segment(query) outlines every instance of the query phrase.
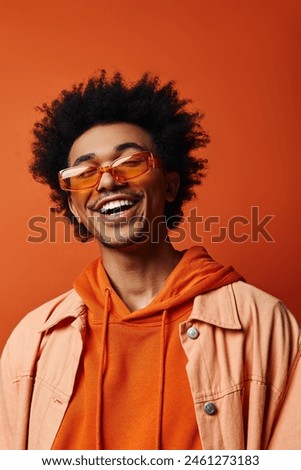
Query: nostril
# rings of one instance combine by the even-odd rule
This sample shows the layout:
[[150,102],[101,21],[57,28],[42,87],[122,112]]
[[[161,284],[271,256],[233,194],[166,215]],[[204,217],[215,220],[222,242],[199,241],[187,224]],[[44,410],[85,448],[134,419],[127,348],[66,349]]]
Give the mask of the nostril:
[[100,177],[99,181],[96,187],[97,190],[99,191],[103,189],[107,189],[110,188],[110,189],[117,183],[113,177],[109,172],[104,172]]
[[127,188],[128,186],[128,182],[120,182],[114,179],[114,177],[109,173],[104,173],[101,178],[99,182],[95,188],[98,192],[115,191],[119,191],[123,188]]

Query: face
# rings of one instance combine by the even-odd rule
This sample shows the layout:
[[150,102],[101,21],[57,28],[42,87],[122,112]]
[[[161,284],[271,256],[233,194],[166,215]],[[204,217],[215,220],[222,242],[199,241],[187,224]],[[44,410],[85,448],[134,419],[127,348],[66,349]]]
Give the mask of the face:
[[[96,187],[83,190],[70,192],[69,205],[73,213],[101,243],[103,247],[122,248],[152,241],[154,236],[161,239],[166,236],[166,228],[162,223],[165,203],[173,201],[178,190],[179,178],[176,172],[167,172],[162,168],[154,168],[147,173],[125,182],[117,182],[110,173],[104,173]],[[115,123],[95,126],[84,133],[74,142],[69,155],[69,166],[91,165],[108,166],[116,159],[123,156],[128,156],[141,151],[149,151],[156,155],[156,149],[149,133],[138,126],[128,123]],[[157,221],[161,221],[159,229]]]

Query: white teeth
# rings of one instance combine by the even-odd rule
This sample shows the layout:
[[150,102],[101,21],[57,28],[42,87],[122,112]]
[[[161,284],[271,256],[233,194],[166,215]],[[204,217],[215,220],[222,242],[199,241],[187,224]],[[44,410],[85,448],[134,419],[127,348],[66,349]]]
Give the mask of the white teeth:
[[111,201],[107,203],[103,206],[101,207],[100,212],[104,214],[105,213],[110,210],[114,210],[114,209],[123,207],[124,206],[130,206],[134,205],[134,202],[129,200],[123,199],[125,200],[117,200]]

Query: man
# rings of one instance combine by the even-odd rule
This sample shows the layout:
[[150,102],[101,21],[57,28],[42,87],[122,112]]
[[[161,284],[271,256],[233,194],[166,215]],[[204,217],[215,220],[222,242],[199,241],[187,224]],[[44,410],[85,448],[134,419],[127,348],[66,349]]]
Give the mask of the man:
[[192,151],[205,146],[210,140],[201,125],[201,115],[186,111],[187,100],[181,100],[172,82],[162,86],[157,78],[146,74],[136,83],[127,85],[119,73],[109,79],[103,71],[99,76],[62,93],[50,106],[44,105],[41,110],[45,116],[35,126],[34,159],[30,169],[36,179],[49,185],[58,208],[74,225],[76,237],[84,241],[94,237],[99,241],[100,257],[88,265],[75,281],[72,290],[49,302],[27,315],[13,332],[3,352],[1,364],[1,449],[236,449],[301,448],[299,373],[300,340],[297,322],[281,302],[251,286],[231,267],[225,267],[214,261],[202,247],[194,247],[184,252],[177,251],[168,240],[168,230],[177,226],[181,220],[183,203],[192,199],[194,185],[200,183],[206,161],[192,157]]

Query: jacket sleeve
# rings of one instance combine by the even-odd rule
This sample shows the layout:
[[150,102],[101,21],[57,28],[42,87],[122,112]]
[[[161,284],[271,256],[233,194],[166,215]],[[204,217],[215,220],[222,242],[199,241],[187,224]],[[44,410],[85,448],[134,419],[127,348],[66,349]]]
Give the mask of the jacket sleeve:
[[38,334],[34,335],[32,330],[28,325],[31,321],[31,315],[27,316],[17,326],[13,331],[4,348],[0,361],[0,449],[5,450],[21,449],[26,449],[27,443],[28,425],[30,410],[30,405],[34,380],[34,369],[35,359],[38,353],[41,335]]
[[18,401],[18,391],[16,385],[13,381],[9,362],[9,344],[7,344],[0,360],[0,450],[10,450],[15,448],[14,443],[14,425],[17,420],[17,412],[16,405]]
[[286,391],[271,438],[268,449],[273,450],[301,450],[301,347],[299,347],[299,351],[293,365],[288,382]]

